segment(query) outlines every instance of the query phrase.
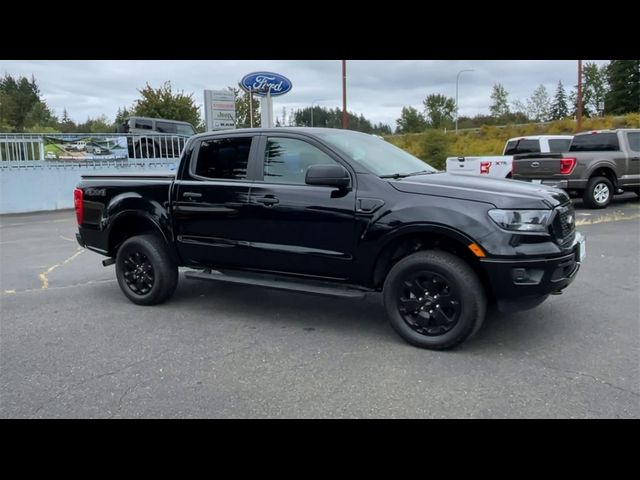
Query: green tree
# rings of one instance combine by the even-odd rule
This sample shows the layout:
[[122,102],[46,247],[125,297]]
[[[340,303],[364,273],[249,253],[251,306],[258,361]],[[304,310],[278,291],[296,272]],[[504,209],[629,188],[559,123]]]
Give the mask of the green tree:
[[493,87],[492,92],[490,96],[492,102],[489,108],[492,116],[499,119],[505,116],[510,113],[508,101],[508,93],[502,84],[497,83]]
[[77,131],[84,133],[105,133],[111,131],[112,127],[107,118],[106,115],[103,114],[94,119],[92,118],[87,118],[87,121],[83,123],[77,125]]
[[401,134],[410,133],[416,133],[424,131],[427,127],[427,123],[423,115],[416,109],[410,106],[408,107],[402,107],[401,116],[396,120],[397,132]]
[[549,120],[550,104],[550,100],[545,86],[541,84],[536,88],[531,96],[527,101],[527,116],[537,122],[543,122]]
[[[13,78],[10,74],[6,74],[0,81],[0,123],[7,125],[13,131],[20,132],[34,125],[27,122],[40,121],[51,121],[51,116],[44,102],[41,98],[39,88],[34,77],[30,80],[25,77]],[[38,104],[42,104],[44,108],[37,107]],[[46,112],[50,115],[47,118]]]
[[[239,88],[227,87],[230,91],[234,92],[235,96],[236,122],[236,128],[251,128],[249,101],[249,93],[240,90]],[[253,111],[253,127],[260,127],[261,123],[261,118],[259,97],[253,95],[252,107]]]
[[52,128],[56,126],[57,120],[51,111],[44,102],[40,101],[33,104],[32,108],[27,114],[25,118],[25,128],[32,131],[37,131],[37,127],[41,127],[43,128],[50,127]]
[[114,122],[111,126],[111,130],[115,131],[124,123],[127,118],[131,116],[131,114],[127,108],[128,107],[119,107],[116,114],[114,121]]
[[607,69],[608,81],[610,89],[606,97],[605,104],[605,109],[607,113],[617,115],[635,112],[640,112],[640,60],[612,60]]
[[421,136],[420,145],[420,150],[418,157],[436,169],[445,170],[446,168],[446,160],[449,151],[449,147],[455,136],[445,134],[444,132],[435,130],[428,130]]
[[567,99],[565,91],[561,81],[559,81],[554,98],[550,108],[550,120],[558,120],[567,117],[569,113],[567,103]]
[[440,94],[429,94],[423,102],[425,112],[425,116],[428,121],[429,126],[436,129],[451,126],[453,122],[455,109],[455,103],[454,99]]
[[77,132],[77,126],[70,118],[66,109],[64,107],[62,117],[60,121],[57,126],[60,131],[64,133],[68,133]]
[[590,116],[600,112],[600,103],[605,101],[608,90],[607,69],[607,64],[600,67],[594,63],[588,61],[583,68],[583,108]]
[[173,120],[184,121],[190,123],[195,127],[201,126],[201,118],[198,105],[195,102],[192,94],[187,95],[182,91],[173,92],[170,81],[166,81],[160,88],[153,88],[147,83],[145,87],[139,91],[141,98],[135,101],[132,109],[134,115],[157,118],[163,118]]

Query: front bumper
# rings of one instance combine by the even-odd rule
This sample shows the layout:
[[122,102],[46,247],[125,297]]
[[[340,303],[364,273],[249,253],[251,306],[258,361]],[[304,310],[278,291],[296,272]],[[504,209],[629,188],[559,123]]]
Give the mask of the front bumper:
[[481,260],[481,265],[489,280],[495,298],[501,311],[516,311],[532,308],[543,302],[549,294],[558,294],[574,281],[581,265],[580,252],[580,245],[584,240],[584,236],[576,231],[574,241],[568,249],[568,253],[552,258],[527,258],[497,259],[487,258]]

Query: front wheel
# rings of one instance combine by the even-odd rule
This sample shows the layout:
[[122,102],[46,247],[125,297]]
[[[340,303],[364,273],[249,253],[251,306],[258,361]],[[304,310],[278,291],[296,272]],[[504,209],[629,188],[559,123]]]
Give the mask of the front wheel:
[[478,276],[466,262],[450,253],[439,251],[421,251],[405,257],[393,266],[386,279],[383,290],[384,304],[391,326],[405,340],[409,343],[422,348],[441,350],[451,348],[463,342],[477,332],[483,323],[486,312],[486,296]]
[[134,303],[141,305],[154,305],[166,301],[175,291],[178,281],[178,269],[168,250],[166,245],[161,239],[154,235],[142,235],[132,237],[125,241],[119,249],[116,258],[116,276],[120,287],[125,296]]
[[583,200],[586,206],[593,209],[605,208],[611,201],[613,194],[613,186],[610,180],[605,177],[594,177],[589,180],[583,196]]

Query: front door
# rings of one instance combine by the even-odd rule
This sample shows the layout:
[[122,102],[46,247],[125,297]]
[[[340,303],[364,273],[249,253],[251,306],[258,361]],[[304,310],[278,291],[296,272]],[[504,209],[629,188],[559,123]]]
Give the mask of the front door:
[[248,202],[251,185],[249,178],[250,162],[255,153],[258,136],[245,135],[215,136],[203,139],[195,144],[188,167],[183,165],[182,180],[176,182],[173,193],[173,211],[177,249],[182,259],[189,265],[242,267],[247,265],[247,232],[251,230],[248,218]]
[[309,166],[317,164],[340,164],[340,160],[314,140],[292,134],[263,136],[258,154],[263,161],[263,168],[256,174],[261,177],[252,186],[248,207],[251,224],[250,239],[254,268],[273,271],[342,279],[349,278],[352,267],[355,242],[355,185],[353,172],[351,188],[342,190],[332,187],[305,185],[305,172]]

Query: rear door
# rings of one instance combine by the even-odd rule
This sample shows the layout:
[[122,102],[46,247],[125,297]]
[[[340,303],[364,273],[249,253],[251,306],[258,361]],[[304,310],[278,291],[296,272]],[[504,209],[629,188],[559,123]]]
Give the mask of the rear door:
[[249,262],[246,254],[248,234],[251,230],[247,209],[249,194],[251,187],[251,168],[255,161],[255,153],[259,136],[248,134],[233,134],[229,135],[205,137],[194,144],[189,163],[182,166],[181,180],[177,180],[174,187],[173,198],[174,231],[176,232],[176,245],[181,256],[187,263],[208,266],[228,266],[239,267],[246,266]]
[[627,174],[629,177],[628,185],[636,185],[640,184],[640,131],[636,131],[634,132],[625,132],[629,149],[629,156]]

